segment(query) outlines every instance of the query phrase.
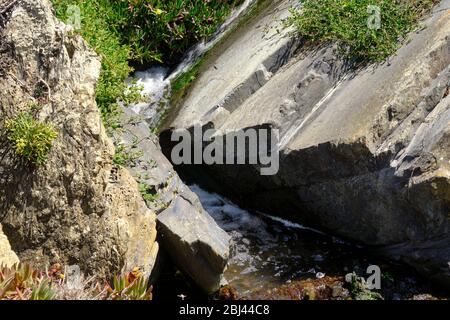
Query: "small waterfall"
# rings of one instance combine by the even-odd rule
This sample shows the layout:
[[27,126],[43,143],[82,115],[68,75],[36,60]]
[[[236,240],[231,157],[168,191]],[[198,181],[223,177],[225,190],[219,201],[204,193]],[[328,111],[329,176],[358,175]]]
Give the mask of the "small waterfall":
[[144,86],[142,94],[148,97],[149,102],[130,105],[131,109],[146,119],[152,127],[158,124],[161,116],[168,104],[168,99],[171,90],[170,86],[172,81],[182,74],[188,71],[195,63],[199,59],[217,43],[242,15],[246,13],[253,3],[258,0],[245,0],[244,3],[234,10],[227,19],[218,29],[213,36],[206,40],[200,42],[187,52],[179,65],[171,72],[169,67],[165,66],[154,66],[145,71],[136,72],[131,78],[126,81],[131,85],[135,80],[138,85]]
[[133,111],[147,119],[154,119],[157,115],[158,112],[157,103],[164,99],[164,94],[171,82],[166,79],[170,69],[164,66],[155,66],[145,71],[141,71],[134,73],[133,78],[128,79],[128,84],[132,85],[132,80],[136,81],[136,85],[142,86],[143,90],[142,94],[148,97],[149,103],[140,103],[129,106]]
[[252,4],[256,2],[256,0],[245,0],[243,4],[234,10],[225,22],[220,26],[216,32],[211,38],[206,41],[202,41],[189,51],[185,56],[183,60],[175,70],[169,77],[170,80],[175,79],[179,75],[189,70],[190,68],[197,60],[199,58],[213,47],[224,35],[243,14],[245,14]]

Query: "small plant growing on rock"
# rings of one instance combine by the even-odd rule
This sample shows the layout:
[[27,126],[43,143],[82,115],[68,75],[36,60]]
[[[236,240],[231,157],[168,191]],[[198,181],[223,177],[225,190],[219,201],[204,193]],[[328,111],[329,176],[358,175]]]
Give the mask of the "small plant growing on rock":
[[138,267],[133,270],[133,271],[124,275],[114,277],[113,287],[108,286],[107,289],[108,295],[108,299],[115,300],[152,300],[152,287],[149,288],[147,280],[142,275]]
[[136,147],[134,144],[128,151],[124,145],[120,144],[121,145],[116,146],[116,150],[115,154],[113,158],[113,163],[116,165],[121,167],[130,166],[141,157],[142,157],[143,153],[142,151],[138,150],[134,151],[130,149],[136,149]]
[[147,184],[143,183],[139,184],[139,190],[143,198],[146,202],[151,202],[149,203],[155,202],[158,198],[158,194],[155,189],[155,188]]
[[15,118],[6,121],[7,139],[13,144],[16,154],[27,161],[36,165],[40,165],[44,164],[52,147],[52,141],[57,138],[57,133],[51,124],[43,123],[35,120],[31,114],[27,113],[21,113]]
[[[312,44],[322,44],[332,42],[336,42],[346,58],[364,62],[381,62],[395,53],[399,46],[399,42],[403,41],[407,38],[407,34],[415,28],[418,22],[438,1],[432,0],[413,0],[409,1],[387,0],[302,0],[302,11],[292,10],[292,15],[287,21],[287,25],[292,25],[296,30],[297,34]],[[379,12],[380,25],[369,27],[371,15],[367,9],[375,6]]]
[[81,278],[80,287],[74,288],[68,286],[68,281],[63,272],[63,268],[58,264],[53,265],[50,270],[42,271],[34,268],[29,264],[19,263],[11,267],[0,266],[0,300],[152,300],[152,286],[148,286],[148,281],[139,268],[134,268],[131,272],[115,277],[111,285],[102,280],[92,277],[88,279]]
[[346,275],[346,281],[348,282],[349,288],[351,294],[353,299],[358,300],[383,300],[383,297],[377,292],[373,291],[369,289],[364,278],[357,276],[355,272],[350,274]]
[[39,272],[27,264],[18,264],[11,267],[4,267],[0,268],[0,300],[4,299],[9,300],[53,300],[56,296],[51,280],[47,279]]

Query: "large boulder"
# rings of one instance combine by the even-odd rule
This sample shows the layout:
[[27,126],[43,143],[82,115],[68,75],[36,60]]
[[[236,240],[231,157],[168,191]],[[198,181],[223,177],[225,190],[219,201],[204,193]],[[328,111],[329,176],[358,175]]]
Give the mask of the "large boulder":
[[[81,37],[73,35],[69,28],[54,17],[49,0],[22,0],[12,3],[2,15],[0,31],[0,209],[3,231],[8,238],[12,248],[24,262],[31,262],[37,266],[44,266],[51,263],[76,264],[85,272],[102,277],[110,277],[138,266],[148,275],[152,270],[158,250],[156,239],[156,216],[145,204],[138,190],[137,184],[128,171],[113,164],[114,146],[105,133],[95,101],[95,90],[101,66],[99,57],[90,49]],[[58,132],[47,161],[41,166],[34,166],[17,156],[5,134],[5,120],[15,118],[20,112],[32,112],[39,121],[51,122]]]
[[218,290],[223,282],[222,275],[227,264],[229,255],[230,236],[218,226],[213,219],[202,207],[197,197],[188,190],[182,190],[171,203],[169,207],[158,216],[158,230],[161,236],[161,241],[164,246],[169,249],[168,252],[171,257],[197,284],[201,288],[208,293],[213,293]]
[[157,214],[157,228],[162,248],[166,251],[178,268],[183,271],[206,293],[212,293],[218,290],[223,280],[222,277],[228,261],[230,246],[230,236],[220,228],[217,224],[203,208],[196,194],[191,191],[180,178],[169,161],[163,154],[159,146],[157,137],[152,133],[146,121],[129,108],[124,111],[122,118],[122,128],[114,133],[114,141],[129,155],[127,165],[134,178],[138,181],[148,207]]
[[[218,180],[222,190],[251,208],[287,217],[374,248],[382,254],[406,262],[431,277],[450,286],[450,96],[450,20],[448,14],[449,0],[441,1],[422,29],[411,35],[411,39],[388,62],[358,70],[349,70],[332,44],[312,51],[300,49],[296,55],[292,54],[288,31],[277,32],[282,26],[281,18],[295,0],[272,3],[249,23],[230,36],[205,63],[205,67],[183,102],[170,117],[161,140],[169,156],[171,145],[167,137],[174,129],[191,128],[197,123],[226,132],[249,128],[271,127],[280,131],[280,170],[275,176],[261,176],[257,166],[204,166],[203,170]],[[276,51],[278,59],[271,59]]]

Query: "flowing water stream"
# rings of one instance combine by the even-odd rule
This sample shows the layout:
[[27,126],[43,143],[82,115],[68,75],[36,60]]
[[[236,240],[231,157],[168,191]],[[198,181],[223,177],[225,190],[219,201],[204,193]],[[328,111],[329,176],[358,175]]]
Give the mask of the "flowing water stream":
[[[196,185],[190,185],[191,189],[198,195],[205,209],[232,238],[231,257],[225,276],[231,285],[238,291],[240,296],[249,297],[260,292],[265,292],[300,279],[321,278],[325,276],[341,276],[354,271],[360,275],[364,275],[368,266],[374,264],[381,266],[383,273],[384,297],[392,299],[408,298],[415,294],[430,291],[429,284],[412,272],[372,256],[362,248],[347,243],[312,229],[268,215],[252,213],[242,209],[224,197],[204,190]],[[134,111],[144,117],[151,125],[157,123],[161,110],[161,105],[167,104],[171,83],[176,77],[185,72],[204,54],[217,43],[237,20],[248,10],[255,0],[246,0],[230,17],[210,40],[200,43],[187,53],[184,60],[173,70],[166,66],[154,66],[147,70],[134,73],[133,78],[144,88],[143,93],[149,97],[150,102],[130,106]]]
[[171,82],[180,75],[190,70],[201,57],[217,44],[238,20],[249,11],[252,6],[258,0],[245,0],[239,7],[234,10],[226,20],[218,29],[212,37],[197,44],[187,52],[179,65],[174,69],[163,65],[151,66],[148,70],[136,72],[127,82],[130,84],[134,81],[143,88],[142,94],[148,97],[148,102],[144,103],[140,103],[132,106],[133,111],[145,118],[148,123],[152,126],[156,125],[160,121],[160,117],[164,112],[164,108],[168,107],[168,102],[171,90]]
[[251,213],[242,209],[226,198],[217,194],[208,192],[197,185],[190,185],[191,190],[197,194],[205,209],[215,220],[232,237],[231,255],[228,267],[225,273],[226,278],[242,297],[250,297],[264,293],[299,280],[322,278],[326,276],[335,277],[342,277],[349,273],[354,272],[361,276],[368,277],[366,271],[371,264],[380,266],[382,273],[382,295],[389,299],[399,299],[410,298],[414,295],[434,291],[427,281],[418,276],[412,271],[383,260],[370,254],[365,248],[347,243],[339,239],[310,228],[298,224],[265,214]]

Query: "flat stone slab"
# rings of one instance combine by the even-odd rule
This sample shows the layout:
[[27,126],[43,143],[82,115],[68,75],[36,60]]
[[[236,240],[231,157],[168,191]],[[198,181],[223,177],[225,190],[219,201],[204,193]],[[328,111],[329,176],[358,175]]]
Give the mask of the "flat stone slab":
[[206,292],[213,293],[219,289],[222,279],[222,274],[227,264],[229,255],[230,237],[226,232],[219,228],[214,220],[203,210],[199,206],[196,198],[194,203],[191,199],[183,197],[183,195],[178,195],[172,202],[170,206],[157,217],[158,227],[161,237],[162,244],[167,250],[172,259]]

